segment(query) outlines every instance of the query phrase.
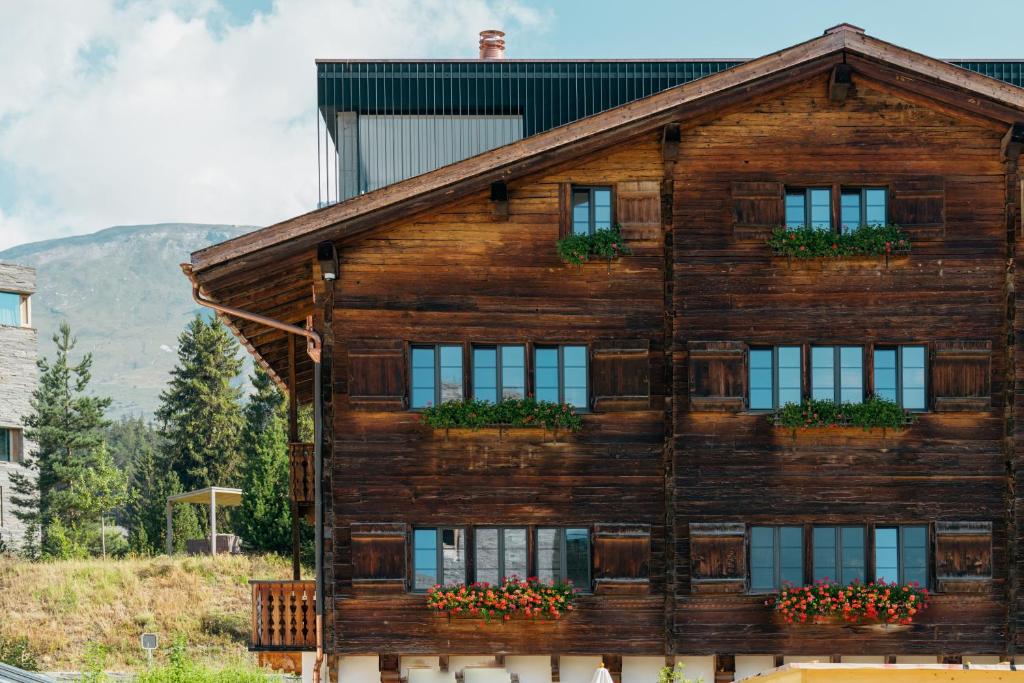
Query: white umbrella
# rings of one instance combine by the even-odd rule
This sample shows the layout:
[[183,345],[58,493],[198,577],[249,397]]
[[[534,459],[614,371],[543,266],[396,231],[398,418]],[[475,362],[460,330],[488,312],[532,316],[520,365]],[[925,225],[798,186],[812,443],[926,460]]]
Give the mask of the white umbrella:
[[594,675],[591,680],[591,683],[614,683],[610,674],[603,664],[596,670]]

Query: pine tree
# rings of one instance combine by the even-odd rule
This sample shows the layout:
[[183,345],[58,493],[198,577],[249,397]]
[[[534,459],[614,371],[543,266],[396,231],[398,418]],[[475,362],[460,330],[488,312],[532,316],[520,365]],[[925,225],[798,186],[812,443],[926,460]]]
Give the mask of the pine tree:
[[[62,322],[58,333],[52,338],[58,352],[52,364],[45,357],[37,362],[40,372],[39,382],[30,403],[33,412],[25,417],[26,439],[35,442],[37,448],[30,454],[29,465],[38,475],[34,478],[16,473],[12,478],[16,516],[25,523],[29,534],[42,533],[41,554],[46,556],[53,547],[48,544],[50,528],[58,532],[62,555],[67,544],[81,544],[88,527],[92,524],[88,502],[72,492],[72,484],[103,463],[103,431],[109,423],[103,417],[112,400],[85,394],[91,378],[92,355],[87,353],[73,366],[69,357],[76,343],[67,322]],[[28,554],[36,553],[34,539],[26,537]]]
[[198,313],[179,337],[178,364],[172,371],[169,386],[161,395],[161,404],[156,414],[162,439],[161,453],[167,466],[175,472],[184,491],[211,486],[231,486],[238,483],[239,475],[238,443],[242,420],[240,405],[241,389],[233,383],[241,372],[242,362],[237,353],[239,346],[222,323],[215,319],[207,323]]
[[291,511],[289,495],[289,470],[286,399],[265,372],[257,370],[252,379],[254,393],[245,409],[245,423],[242,440],[244,457],[241,514],[235,518],[235,525],[247,546],[255,550],[286,553],[290,552],[291,538]]

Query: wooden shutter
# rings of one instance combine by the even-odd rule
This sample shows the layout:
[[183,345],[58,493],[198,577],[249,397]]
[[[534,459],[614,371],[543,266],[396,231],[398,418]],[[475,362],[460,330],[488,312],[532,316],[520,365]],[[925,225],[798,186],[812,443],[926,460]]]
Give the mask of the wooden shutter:
[[593,537],[593,548],[595,592],[602,593],[647,593],[649,588],[649,576],[651,532],[649,525],[635,524],[600,524],[595,526]]
[[353,588],[362,592],[404,592],[406,584],[406,550],[407,528],[405,523],[352,523],[351,528],[351,540],[353,571],[352,576]]
[[991,407],[991,341],[952,341],[934,343],[931,361],[931,383],[934,411],[969,411],[986,410]]
[[992,522],[936,522],[935,545],[935,562],[937,585],[938,590],[944,592],[980,592],[988,590],[993,575],[992,560]]
[[742,523],[689,523],[690,544],[691,590],[695,593],[740,593],[745,591],[747,570],[746,551],[746,526]]
[[350,404],[354,409],[371,410],[403,410],[406,406],[406,394],[404,345],[402,341],[374,339],[368,340],[351,340],[348,345],[348,391]]
[[649,340],[615,340],[594,342],[591,363],[591,372],[593,408],[599,411],[638,410],[650,408],[650,377]]
[[566,237],[572,234],[572,202],[571,197],[572,187],[571,183],[561,183],[558,190],[559,202],[559,239]]
[[742,411],[746,404],[746,346],[743,342],[721,341],[719,342],[692,342],[688,343],[689,355],[689,378],[691,411]]
[[890,222],[903,228],[912,240],[940,239],[944,236],[945,218],[944,208],[945,202],[945,183],[942,177],[921,177],[897,180],[891,185],[890,202]]
[[651,242],[653,246],[660,246],[662,233],[661,216],[661,194],[659,180],[621,182],[617,184],[614,200],[617,221],[620,225],[624,240],[632,246],[636,243]]
[[784,205],[783,201],[784,187],[782,183],[773,181],[734,181],[732,187],[734,222],[734,236],[738,239],[748,239],[763,240],[770,236],[773,229],[784,224]]

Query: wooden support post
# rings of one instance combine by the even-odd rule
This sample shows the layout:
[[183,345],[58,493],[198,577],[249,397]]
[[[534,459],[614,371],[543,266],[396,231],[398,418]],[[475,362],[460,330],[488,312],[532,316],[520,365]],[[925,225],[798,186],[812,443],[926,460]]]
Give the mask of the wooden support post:
[[445,672],[449,672],[449,664],[450,662],[449,655],[439,655],[439,667],[440,671]]
[[552,683],[560,683],[560,662],[559,655],[550,655],[551,679]]
[[622,683],[622,659],[621,655],[607,654],[602,656],[604,666],[608,671],[614,683]]
[[[288,335],[288,435],[289,443],[295,443],[299,442],[298,425],[298,410],[296,376],[296,343],[294,335]],[[293,580],[301,580],[301,566],[300,562],[301,542],[299,511],[295,498],[295,492],[291,490],[291,531],[292,553],[292,568]],[[289,463],[291,458],[289,453]],[[291,482],[292,477],[288,477]]]
[[730,683],[735,680],[735,659],[734,655],[715,655],[715,683]]
[[379,654],[378,659],[380,678],[380,683],[399,683],[400,679],[400,658],[398,655],[388,654],[389,655]]
[[166,547],[167,555],[169,556],[173,555],[173,504],[168,501],[166,508]]
[[216,542],[217,538],[216,521],[216,492],[211,488],[210,492],[209,507],[210,546],[210,551],[211,557],[216,556]]

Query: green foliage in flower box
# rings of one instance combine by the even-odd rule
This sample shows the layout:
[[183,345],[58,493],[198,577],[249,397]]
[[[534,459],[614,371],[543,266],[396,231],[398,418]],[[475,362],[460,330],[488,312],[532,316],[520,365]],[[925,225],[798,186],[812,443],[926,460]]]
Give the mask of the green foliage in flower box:
[[917,614],[928,607],[929,592],[915,582],[905,585],[880,581],[869,583],[854,582],[848,585],[832,583],[827,580],[809,586],[798,586],[786,585],[772,598],[766,602],[786,624],[845,622],[850,624],[881,623],[909,625]]
[[880,256],[895,253],[906,253],[910,251],[911,245],[909,237],[898,226],[886,225],[865,225],[848,232],[837,233],[833,231],[806,227],[800,228],[777,227],[767,241],[772,250],[781,255],[805,259],[827,257]]
[[598,229],[592,234],[570,234],[558,240],[556,246],[559,257],[566,264],[579,265],[592,259],[603,259],[609,261],[624,255],[629,255],[631,252],[625,243],[621,235],[620,226],[617,224],[609,229]]
[[493,617],[499,617],[506,622],[515,614],[530,618],[558,619],[565,613],[573,611],[577,590],[570,582],[543,582],[534,576],[524,580],[512,576],[504,579],[501,584],[493,586],[485,582],[444,586],[436,585],[429,589],[427,595],[428,608],[453,616],[481,617],[488,621]]
[[564,428],[574,432],[582,428],[582,419],[573,406],[528,398],[521,399],[506,399],[496,403],[476,399],[447,401],[435,406],[429,406],[421,412],[421,422],[435,429],[460,428],[477,429],[488,426],[505,426],[521,428],[532,427],[552,429]]
[[799,404],[788,403],[772,415],[774,425],[791,428],[849,426],[857,426],[865,429],[878,428],[900,429],[914,421],[914,414],[905,410],[893,402],[877,396],[873,396],[861,403],[848,403],[838,404],[830,400],[809,400]]

